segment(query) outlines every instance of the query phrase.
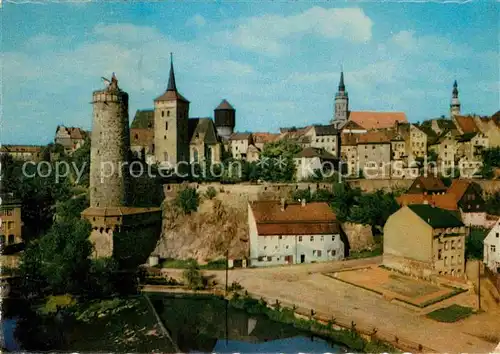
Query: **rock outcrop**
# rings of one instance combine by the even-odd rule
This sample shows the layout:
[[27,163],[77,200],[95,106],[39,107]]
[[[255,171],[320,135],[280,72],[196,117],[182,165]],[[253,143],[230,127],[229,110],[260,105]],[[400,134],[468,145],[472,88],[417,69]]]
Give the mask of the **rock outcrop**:
[[162,235],[153,254],[163,258],[171,258],[182,259],[193,258],[202,263],[219,258],[225,257],[226,250],[229,250],[229,258],[240,259],[248,256],[249,243],[248,239],[247,206],[245,201],[227,201],[223,198],[217,198],[211,199],[202,199],[198,211],[186,216],[170,202],[164,205]]
[[356,223],[344,222],[341,226],[348,239],[350,247],[350,251],[360,251],[368,249],[376,244],[373,237],[371,225],[354,224]]

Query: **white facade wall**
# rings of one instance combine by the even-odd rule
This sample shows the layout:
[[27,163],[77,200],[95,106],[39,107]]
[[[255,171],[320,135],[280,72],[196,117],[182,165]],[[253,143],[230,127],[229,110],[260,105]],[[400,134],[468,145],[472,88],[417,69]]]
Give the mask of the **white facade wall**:
[[[311,235],[282,235],[260,236],[258,235],[256,223],[250,206],[249,204],[248,216],[250,240],[250,251],[251,265],[259,267],[290,264],[320,262],[342,260],[344,257],[344,244],[339,234]],[[287,256],[291,256],[291,263],[287,263]]]
[[484,245],[483,260],[486,266],[495,272],[500,268],[500,217],[484,240]]
[[249,144],[249,139],[243,139],[241,140],[231,140],[230,142],[232,157],[235,159],[246,159],[246,156]]
[[300,158],[293,158],[296,166],[296,177],[298,181],[305,180],[311,176],[312,176],[315,170],[321,169],[322,165],[321,161],[319,157],[315,157],[311,158],[302,157]]
[[486,226],[486,212],[461,212],[462,222],[467,226],[479,226],[483,227]]

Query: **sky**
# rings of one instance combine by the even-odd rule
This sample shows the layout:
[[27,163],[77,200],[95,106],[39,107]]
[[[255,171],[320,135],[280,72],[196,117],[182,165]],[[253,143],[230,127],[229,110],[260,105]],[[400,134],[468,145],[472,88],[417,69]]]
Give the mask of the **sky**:
[[499,4],[493,1],[471,1],[464,3],[357,1],[223,1],[113,2],[55,3],[41,0],[37,2],[4,2],[1,9],[2,81],[0,140],[3,144],[47,144],[53,140],[57,125],[76,126],[91,130],[92,107],[90,103],[92,91],[105,87],[100,77],[109,77],[115,72],[121,88],[130,94],[129,113],[131,122],[137,109],[152,109],[154,99],[166,90],[171,51],[174,59],[177,88],[190,102],[190,117],[213,117],[213,110],[224,97],[236,108],[236,131],[277,131],[281,127],[328,123],[333,116],[333,99],[338,86],[340,67],[344,70],[350,110],[404,111],[411,123],[448,114],[453,81],[458,80],[462,113],[490,115],[499,110]]

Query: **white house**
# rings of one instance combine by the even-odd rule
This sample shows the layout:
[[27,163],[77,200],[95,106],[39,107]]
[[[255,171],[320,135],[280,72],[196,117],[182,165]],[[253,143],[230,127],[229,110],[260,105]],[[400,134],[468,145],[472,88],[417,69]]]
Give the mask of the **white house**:
[[484,252],[483,258],[484,264],[494,272],[498,272],[500,269],[500,217],[498,219],[484,240]]
[[327,203],[321,202],[287,204],[284,200],[280,201],[256,201],[248,204],[248,216],[251,266],[265,266],[317,262],[340,260],[344,258],[344,244],[340,234],[340,227],[335,215]]
[[333,171],[338,170],[339,164],[339,159],[333,155],[321,148],[307,147],[293,157],[296,168],[296,180],[305,180],[314,175],[317,170],[323,171],[324,177],[333,176]]

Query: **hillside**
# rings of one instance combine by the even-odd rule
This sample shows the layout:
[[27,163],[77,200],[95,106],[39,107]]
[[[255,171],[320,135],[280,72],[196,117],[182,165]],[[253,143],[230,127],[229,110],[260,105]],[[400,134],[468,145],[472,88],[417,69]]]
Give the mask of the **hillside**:
[[198,211],[189,215],[184,215],[172,205],[172,202],[167,202],[164,207],[162,235],[153,254],[157,255],[162,258],[173,258],[180,259],[195,258],[198,262],[203,263],[209,260],[225,257],[226,249],[229,249],[229,258],[241,258],[248,255],[248,239],[247,208],[246,199],[242,198],[220,199],[216,197],[212,200],[202,198]]

